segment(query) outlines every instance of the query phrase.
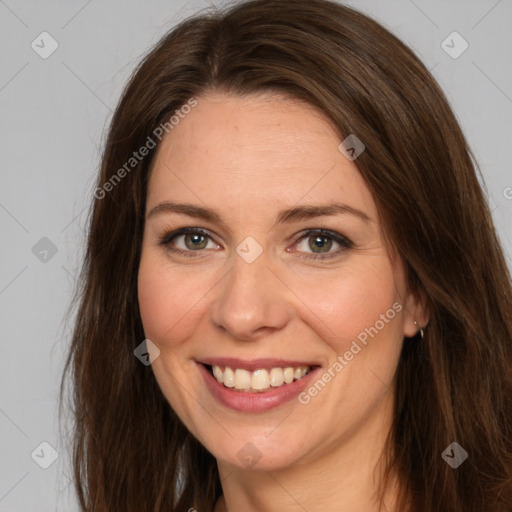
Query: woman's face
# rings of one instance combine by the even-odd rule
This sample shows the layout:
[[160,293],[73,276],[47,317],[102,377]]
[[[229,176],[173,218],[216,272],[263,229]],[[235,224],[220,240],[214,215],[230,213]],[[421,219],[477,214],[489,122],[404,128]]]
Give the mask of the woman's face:
[[[139,304],[145,334],[161,351],[151,366],[163,394],[189,430],[219,461],[236,466],[275,469],[315,460],[335,453],[356,436],[379,435],[391,420],[394,377],[404,336],[414,336],[417,302],[408,292],[402,264],[392,262],[385,248],[375,204],[355,165],[338,148],[342,140],[320,114],[310,106],[274,95],[235,97],[217,93],[198,98],[198,103],[163,140],[157,154],[148,187],[146,219],[138,281]],[[311,370],[303,378],[300,366]],[[190,232],[171,234],[186,227]]]

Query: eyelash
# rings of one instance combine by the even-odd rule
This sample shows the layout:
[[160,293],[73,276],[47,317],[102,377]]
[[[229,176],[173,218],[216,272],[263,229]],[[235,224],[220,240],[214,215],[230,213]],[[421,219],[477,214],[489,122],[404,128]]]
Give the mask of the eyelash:
[[[307,253],[300,257],[316,260],[327,259],[335,257],[346,250],[353,247],[353,243],[346,237],[330,230],[319,228],[320,229],[307,230],[299,234],[294,244],[299,243],[304,240],[315,235],[319,235],[333,240],[343,247],[338,251],[321,254]],[[178,249],[170,247],[171,241],[178,236],[186,234],[200,234],[212,239],[211,235],[208,231],[198,227],[185,227],[163,234],[159,239],[159,244],[166,247],[170,251],[188,257],[197,257],[192,253],[204,251],[200,249],[196,251]]]

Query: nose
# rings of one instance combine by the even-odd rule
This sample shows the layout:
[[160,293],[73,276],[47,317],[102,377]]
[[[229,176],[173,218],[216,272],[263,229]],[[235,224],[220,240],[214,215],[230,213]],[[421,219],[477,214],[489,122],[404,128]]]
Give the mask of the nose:
[[270,267],[265,251],[254,261],[250,264],[237,254],[233,256],[233,265],[215,289],[217,294],[212,304],[211,320],[215,328],[229,334],[233,339],[243,341],[253,341],[284,328],[290,320],[292,311],[290,299],[291,292]]

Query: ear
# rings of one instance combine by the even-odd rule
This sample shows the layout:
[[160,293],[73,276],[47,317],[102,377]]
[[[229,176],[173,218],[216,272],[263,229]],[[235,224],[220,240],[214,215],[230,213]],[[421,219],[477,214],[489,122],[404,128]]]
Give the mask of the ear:
[[406,298],[405,305],[403,328],[403,333],[405,337],[413,337],[419,333],[420,329],[425,329],[430,319],[430,313],[428,307],[428,302],[425,293],[418,288],[409,290]]

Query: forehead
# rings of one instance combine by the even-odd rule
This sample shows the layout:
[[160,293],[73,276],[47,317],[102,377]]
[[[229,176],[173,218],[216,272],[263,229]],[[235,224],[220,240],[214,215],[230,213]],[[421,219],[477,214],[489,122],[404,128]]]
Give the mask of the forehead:
[[363,209],[372,217],[376,218],[375,204],[354,162],[349,161],[338,149],[341,138],[335,129],[322,113],[309,104],[274,94],[265,94],[245,96],[233,96],[222,93],[213,93],[197,98],[198,103],[162,140],[155,159],[148,189],[148,207],[160,201],[180,199],[204,203],[221,208],[231,200],[236,200],[238,207],[254,208],[263,203],[269,208],[287,207],[298,203],[343,201],[356,208]]

